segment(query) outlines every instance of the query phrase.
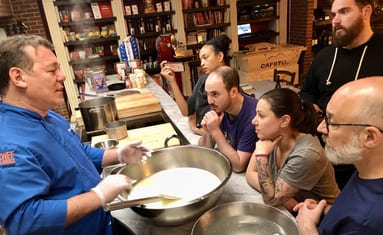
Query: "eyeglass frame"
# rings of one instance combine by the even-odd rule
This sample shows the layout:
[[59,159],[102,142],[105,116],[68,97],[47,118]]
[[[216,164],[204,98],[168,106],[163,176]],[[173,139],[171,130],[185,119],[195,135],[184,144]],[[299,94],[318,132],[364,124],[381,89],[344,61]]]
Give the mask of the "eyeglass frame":
[[329,126],[333,125],[334,126],[359,126],[370,127],[374,127],[378,129],[382,134],[383,132],[383,130],[373,125],[367,124],[358,124],[342,123],[333,123],[329,122],[327,115],[324,115],[324,119],[326,126],[327,131],[329,132]]

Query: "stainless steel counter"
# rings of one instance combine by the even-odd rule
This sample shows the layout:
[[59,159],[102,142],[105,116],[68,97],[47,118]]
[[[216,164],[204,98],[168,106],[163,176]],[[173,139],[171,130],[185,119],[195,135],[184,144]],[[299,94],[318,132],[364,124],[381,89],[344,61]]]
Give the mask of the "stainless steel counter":
[[169,118],[171,123],[172,123],[176,130],[180,132],[186,140],[187,140],[188,144],[198,144],[198,140],[200,136],[193,133],[190,129],[188,123],[188,118],[182,115],[176,103],[155,81],[148,77],[148,84],[145,89],[151,91],[159,100],[162,108],[164,112]]
[[[155,225],[149,223],[147,219],[137,214],[132,210],[128,208],[128,209],[117,210],[112,212],[112,215],[139,235],[155,234],[156,235],[168,235],[172,234],[177,235],[190,234],[195,221],[191,221],[181,226],[163,227]],[[182,116],[177,105],[173,99],[159,86],[152,79],[148,79],[149,83],[145,89],[150,90],[159,99],[164,112],[166,113],[172,123],[182,134],[189,143],[196,145],[198,142],[199,136],[193,133],[189,128],[187,120],[187,117]],[[225,186],[222,194],[215,205],[222,204],[228,202],[243,201],[259,203],[263,203],[262,196],[254,189],[250,187],[246,181],[245,173],[232,173],[231,177]]]

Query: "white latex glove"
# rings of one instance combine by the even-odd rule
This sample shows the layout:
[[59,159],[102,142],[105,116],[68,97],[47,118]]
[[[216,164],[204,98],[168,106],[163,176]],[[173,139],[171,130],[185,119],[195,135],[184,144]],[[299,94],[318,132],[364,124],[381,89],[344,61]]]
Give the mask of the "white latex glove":
[[143,157],[148,154],[152,151],[151,149],[143,145],[142,146],[142,141],[137,141],[135,142],[127,143],[126,145],[122,146],[117,149],[117,155],[119,162],[124,163],[136,163],[140,162]]
[[122,191],[127,190],[131,190],[133,181],[124,175],[118,174],[114,174],[116,175],[110,175],[105,178],[95,187],[91,189],[92,191],[96,192],[102,203],[102,205],[104,205],[114,200]]

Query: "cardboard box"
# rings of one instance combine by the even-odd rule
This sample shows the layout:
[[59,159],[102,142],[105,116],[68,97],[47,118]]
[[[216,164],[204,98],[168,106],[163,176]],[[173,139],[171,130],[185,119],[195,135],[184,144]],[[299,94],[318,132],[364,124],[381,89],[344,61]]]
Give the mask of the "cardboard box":
[[281,45],[268,51],[258,52],[250,52],[245,54],[241,53],[235,55],[235,58],[238,71],[240,75],[241,83],[254,82],[264,80],[273,80],[274,69],[280,69],[287,70],[292,72],[296,72],[295,84],[299,83],[299,67],[298,62],[301,52],[306,49],[304,46],[292,45]]

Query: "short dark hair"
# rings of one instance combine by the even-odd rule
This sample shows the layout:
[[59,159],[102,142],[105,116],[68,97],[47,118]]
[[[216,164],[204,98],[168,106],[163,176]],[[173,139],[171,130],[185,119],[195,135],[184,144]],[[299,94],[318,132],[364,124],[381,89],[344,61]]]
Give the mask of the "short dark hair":
[[216,54],[217,54],[220,52],[222,52],[224,56],[223,60],[224,60],[225,65],[229,65],[230,64],[230,60],[228,56],[229,44],[230,46],[231,41],[229,37],[226,34],[222,33],[219,37],[215,38],[213,38],[204,43],[203,46],[208,45],[212,46],[213,47]]
[[33,66],[33,62],[31,58],[25,53],[25,47],[30,46],[35,48],[38,46],[43,46],[53,51],[54,48],[52,44],[46,39],[36,35],[16,35],[0,41],[0,96],[5,95],[8,89],[9,85],[9,70],[13,67],[17,67],[27,71],[31,70]]
[[304,101],[300,99],[299,95],[294,91],[288,88],[278,88],[267,92],[263,94],[260,98],[265,100],[269,103],[271,107],[271,111],[279,118],[285,115],[289,115],[291,118],[291,128],[300,132],[305,133],[316,134],[317,125],[319,124],[317,115],[314,108],[312,103],[308,101]]
[[[359,8],[363,8],[364,6],[369,5],[374,6],[374,4],[376,0],[354,0],[355,2],[359,7]],[[331,6],[335,0],[331,0],[330,3],[331,1]]]
[[231,67],[227,66],[220,66],[213,70],[209,76],[218,76],[222,78],[224,84],[227,91],[230,91],[231,88],[236,87],[239,91],[239,75],[237,71]]

